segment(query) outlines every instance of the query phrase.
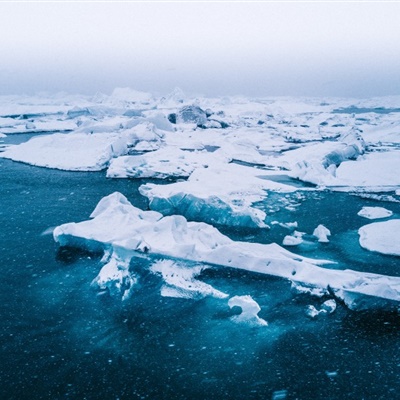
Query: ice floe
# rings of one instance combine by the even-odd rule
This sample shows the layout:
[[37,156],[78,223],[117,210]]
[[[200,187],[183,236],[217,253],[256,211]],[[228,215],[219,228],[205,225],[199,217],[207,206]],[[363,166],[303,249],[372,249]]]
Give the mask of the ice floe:
[[111,160],[116,157],[128,154],[131,150],[154,150],[158,148],[161,135],[151,123],[137,125],[133,128],[111,133],[83,133],[77,132],[66,134],[57,134],[37,136],[24,143],[17,145],[8,147],[0,156],[2,157],[38,166],[64,170],[81,171],[97,171],[107,168]]
[[209,168],[196,168],[187,181],[165,185],[145,184],[140,187],[140,193],[149,199],[150,208],[160,212],[165,215],[183,214],[187,219],[222,225],[252,227],[266,227],[264,220],[267,214],[251,205],[256,202],[261,200],[267,196],[266,190],[272,190],[291,193],[297,189],[292,186],[268,180],[268,175],[273,175],[268,171],[261,171],[254,168],[232,163],[209,164]]
[[384,254],[400,256],[400,219],[387,220],[389,221],[371,223],[360,228],[358,232],[360,236],[360,245],[367,250],[378,252]]
[[[213,265],[218,265],[281,277],[292,281],[299,291],[322,295],[334,294],[352,308],[374,307],[378,303],[384,303],[388,301],[400,301],[400,278],[347,270],[337,270],[325,268],[317,265],[328,265],[329,261],[311,259],[294,254],[275,244],[266,244],[238,242],[230,239],[222,234],[215,228],[205,223],[189,222],[183,217],[178,215],[163,217],[160,213],[153,211],[143,211],[131,205],[124,195],[117,192],[102,199],[91,215],[91,220],[75,223],[64,224],[56,228],[53,233],[55,240],[62,246],[83,247],[90,250],[104,249],[117,254],[112,263],[108,263],[107,269],[101,273],[100,285],[110,285],[114,279],[120,284],[126,284],[127,261],[137,254],[163,256]],[[398,219],[396,226],[386,228],[392,232],[398,230]]]
[[364,206],[358,213],[359,216],[370,219],[378,219],[385,218],[389,217],[393,215],[393,212],[382,207],[370,207]]
[[391,151],[375,152],[366,154],[354,161],[343,162],[336,170],[336,176],[338,185],[347,187],[379,192],[396,190],[400,185],[400,177],[398,173],[398,168],[400,165],[400,150],[393,150]]

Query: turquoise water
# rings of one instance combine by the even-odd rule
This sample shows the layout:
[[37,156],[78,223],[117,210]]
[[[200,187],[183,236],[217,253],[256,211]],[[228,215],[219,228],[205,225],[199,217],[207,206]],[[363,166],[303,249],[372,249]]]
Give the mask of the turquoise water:
[[[140,285],[132,298],[125,302],[97,292],[89,285],[100,269],[99,256],[70,249],[58,249],[47,229],[65,222],[85,220],[102,197],[117,190],[125,194],[134,205],[145,209],[148,202],[137,192],[141,182],[129,180],[107,180],[104,173],[78,173],[51,170],[0,160],[0,258],[2,275],[0,292],[1,312],[0,335],[1,344],[0,399],[268,399],[277,398],[296,399],[395,399],[400,389],[399,314],[392,312],[352,312],[339,303],[336,312],[325,318],[309,319],[305,314],[306,305],[318,306],[324,300],[295,295],[290,292],[290,283],[284,280],[225,268],[206,269],[200,279],[231,295],[251,295],[261,306],[260,317],[268,321],[269,326],[257,328],[234,323],[231,319],[236,310],[230,310],[226,301],[210,298],[196,301],[160,297],[161,283],[158,277],[148,272],[149,259],[136,259],[133,263],[140,276]],[[370,221],[355,215],[363,205],[380,205],[400,213],[397,203],[378,203],[341,193],[315,192],[296,198],[273,195],[262,206],[273,211],[270,218],[285,222],[298,221],[300,231],[311,232],[320,222],[333,231],[330,244],[295,249],[309,256],[339,260],[339,266],[398,275],[398,258],[381,256],[364,251],[357,246],[357,229]],[[275,225],[271,230],[225,230],[233,239],[280,243],[287,231]],[[284,208],[288,204],[298,203],[291,212]]]

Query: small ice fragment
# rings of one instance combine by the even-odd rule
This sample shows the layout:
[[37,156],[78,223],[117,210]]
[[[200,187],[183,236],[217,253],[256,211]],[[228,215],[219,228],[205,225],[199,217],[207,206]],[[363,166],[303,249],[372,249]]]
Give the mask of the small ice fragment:
[[334,312],[336,310],[337,304],[336,306],[336,301],[332,299],[325,301],[321,306],[321,310],[325,310],[326,312],[330,314]]
[[297,237],[289,235],[288,235],[284,237],[282,244],[285,246],[295,246],[301,244],[303,241],[301,237]]
[[274,392],[273,391],[272,400],[283,400],[287,398],[287,390],[279,390]]
[[308,305],[306,311],[306,315],[312,318],[314,318],[320,315],[321,314],[329,314],[333,313],[336,309],[336,301],[332,299],[326,301],[321,305],[321,309],[319,310],[315,307],[312,305]]
[[327,243],[329,242],[328,238],[331,234],[330,230],[328,229],[324,226],[320,224],[320,226],[319,224],[315,230],[314,229],[313,235],[317,237],[319,242],[323,243]]
[[283,245],[289,246],[293,246],[301,244],[303,241],[302,236],[306,233],[295,231],[294,231],[292,235],[286,235],[283,241]]
[[306,311],[306,315],[312,318],[314,318],[319,315],[320,311],[319,311],[312,305],[308,305]]
[[269,324],[264,320],[258,317],[258,314],[261,309],[257,302],[253,300],[251,296],[246,295],[244,296],[235,296],[228,300],[228,304],[230,308],[237,306],[242,309],[242,313],[236,316],[232,317],[232,321],[233,320],[240,323],[248,323],[252,325],[265,326]]
[[338,374],[338,372],[336,371],[325,371],[326,375],[330,378],[335,378]]

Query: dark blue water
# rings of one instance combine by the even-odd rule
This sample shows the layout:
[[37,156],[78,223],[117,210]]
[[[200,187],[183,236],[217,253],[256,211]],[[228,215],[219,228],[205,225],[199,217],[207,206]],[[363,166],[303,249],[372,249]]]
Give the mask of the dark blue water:
[[[141,259],[132,261],[140,276],[140,285],[132,298],[125,302],[94,291],[89,284],[99,271],[99,255],[57,248],[50,234],[41,235],[48,228],[65,222],[85,220],[102,197],[116,190],[123,192],[136,207],[147,208],[147,203],[137,190],[141,182],[126,180],[107,180],[104,173],[75,173],[37,168],[0,159],[0,263],[2,274],[0,284],[1,324],[0,399],[270,399],[284,396],[288,399],[399,399],[400,383],[399,314],[391,312],[351,312],[340,303],[336,312],[328,317],[311,320],[304,313],[308,303],[317,306],[324,300],[292,295],[288,281],[224,268],[204,271],[202,280],[231,295],[250,295],[261,305],[260,317],[268,321],[269,327],[257,328],[234,323],[226,300],[207,298],[199,301],[161,297],[159,293],[162,282],[146,270],[151,260]],[[368,201],[342,194],[319,193],[302,198],[298,208],[290,212],[279,206],[285,202],[278,196],[264,208],[275,206],[275,217],[282,221],[298,220],[300,230],[311,231],[318,223],[325,223],[333,232],[331,244],[308,251],[308,256],[327,255],[360,268],[370,264],[359,261],[344,244],[350,240],[355,249],[356,229],[369,221],[354,216]],[[275,228],[268,231],[226,231],[233,237],[268,242],[275,238],[281,240],[286,232]],[[398,263],[398,258],[386,257],[385,268],[392,271]],[[383,204],[396,212],[395,204]]]

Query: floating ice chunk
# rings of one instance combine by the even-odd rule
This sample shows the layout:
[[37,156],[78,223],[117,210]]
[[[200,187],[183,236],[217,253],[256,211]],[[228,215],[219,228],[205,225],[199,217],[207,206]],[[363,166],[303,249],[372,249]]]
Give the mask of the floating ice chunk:
[[145,184],[139,188],[140,193],[148,198],[150,208],[166,215],[180,214],[191,220],[230,226],[261,227],[266,227],[264,221],[266,214],[261,210],[255,208],[251,205],[267,196],[266,189],[288,192],[293,192],[297,188],[260,178],[260,171],[255,168],[235,164],[213,163],[207,168],[196,168],[187,181],[167,185]]
[[289,235],[288,235],[284,237],[282,244],[285,246],[296,246],[302,243],[303,241],[304,240],[300,237],[297,237]]
[[337,168],[336,172],[337,184],[344,186],[356,187],[371,191],[391,191],[397,189],[400,185],[400,175],[398,171],[400,167],[400,150],[393,150],[384,152],[375,152],[366,154],[355,161],[348,161],[344,162]]
[[393,212],[382,207],[363,207],[358,213],[357,215],[370,219],[377,219],[390,217],[393,213]]
[[306,309],[306,315],[312,318],[314,318],[320,314],[320,310],[319,312],[313,305],[308,305]]
[[321,306],[320,310],[318,310],[315,306],[311,305],[308,305],[306,309],[306,315],[312,318],[314,318],[320,315],[325,315],[333,313],[336,309],[336,301],[332,299],[325,301]]
[[[58,226],[53,233],[54,239],[62,246],[82,247],[89,250],[96,250],[118,248],[119,255],[124,248],[132,257],[136,253],[150,253],[154,255],[178,258],[191,261],[243,269],[249,271],[282,277],[291,280],[295,287],[307,288],[311,291],[319,290],[320,294],[333,293],[350,307],[354,309],[372,308],[376,307],[381,308],[400,301],[400,278],[347,270],[337,270],[318,267],[331,262],[324,260],[317,260],[300,256],[290,252],[276,244],[264,244],[233,241],[213,227],[204,223],[188,222],[184,217],[175,215],[167,217],[153,211],[143,211],[131,205],[121,193],[115,193],[102,199],[92,214],[91,220]],[[391,224],[382,226],[382,231],[399,232],[400,219],[375,224]],[[397,242],[397,254],[399,254],[398,237],[393,238],[393,233],[390,239]]]
[[337,305],[335,300],[333,299],[331,299],[326,301],[321,305],[321,309],[326,311],[326,312],[330,314],[334,312],[336,309]]
[[320,224],[313,232],[313,235],[317,237],[319,242],[324,243],[328,243],[329,241],[328,236],[332,235],[331,234],[330,230],[328,229],[324,226]]
[[279,391],[274,391],[272,396],[272,400],[285,400],[287,397],[288,391],[286,390],[277,390]]
[[278,225],[284,228],[289,229],[294,229],[298,227],[298,225],[297,221],[293,222],[282,223],[278,221],[273,221],[272,220],[271,225]]
[[366,249],[384,254],[400,256],[400,219],[394,219],[388,221],[371,223],[360,228],[358,232],[360,237],[359,240],[361,246]]
[[237,306],[242,309],[242,313],[236,316],[232,317],[232,320],[239,323],[244,323],[256,326],[266,326],[268,325],[267,321],[258,317],[258,314],[261,309],[257,302],[253,300],[251,296],[247,295],[243,296],[235,296],[229,299],[228,304],[230,308]]
[[161,295],[165,297],[172,297],[192,299],[200,299],[209,296],[220,298],[226,298],[228,295],[214,288],[210,285],[195,279],[205,268],[205,266],[185,266],[184,264],[169,260],[161,260],[154,263],[153,264],[150,269],[153,273],[157,273],[161,275],[165,282],[165,283],[161,289]]
[[6,158],[30,164],[39,166],[64,170],[95,171],[105,169],[109,162],[114,157],[119,156],[127,153],[126,141],[119,134],[88,134],[74,133],[72,134],[57,134],[35,137],[27,142],[7,148],[0,156]]
[[292,235],[288,235],[284,237],[283,241],[283,245],[288,246],[295,246],[300,244],[303,243],[303,238],[302,238],[304,234],[303,232],[294,231]]

